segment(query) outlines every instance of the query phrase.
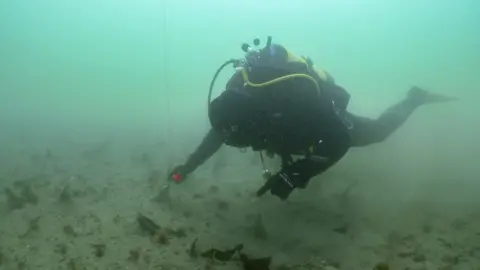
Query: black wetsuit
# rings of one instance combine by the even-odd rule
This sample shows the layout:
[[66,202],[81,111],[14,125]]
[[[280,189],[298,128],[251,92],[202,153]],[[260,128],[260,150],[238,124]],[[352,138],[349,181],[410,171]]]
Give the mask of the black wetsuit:
[[[340,116],[345,124],[345,128],[348,138],[339,138],[343,132],[334,132],[332,143],[326,137],[325,139],[319,138],[319,143],[312,149],[314,150],[309,157],[296,161],[298,166],[309,179],[323,172],[332,166],[344,156],[350,147],[356,147],[365,146],[381,142],[384,140],[407,120],[410,115],[420,104],[414,100],[406,99],[389,108],[378,119],[372,119],[355,115],[345,110],[339,112]],[[189,174],[211,157],[216,152],[217,152],[224,142],[223,135],[211,128],[198,147],[189,157],[182,169],[184,174]],[[331,92],[345,91],[332,81],[326,82],[330,85],[323,85],[324,88],[328,87]],[[226,86],[227,91],[232,87],[233,79]]]
[[[209,131],[195,151],[191,154],[185,164],[176,168],[176,172],[186,176],[194,171],[214,154],[224,144],[239,147],[249,147],[257,151],[265,151],[279,155],[282,159],[282,169],[268,181],[266,185],[280,183],[277,187],[266,187],[263,192],[270,188],[271,193],[285,200],[293,189],[305,187],[311,178],[322,173],[340,160],[351,147],[359,147],[381,142],[405,122],[411,114],[422,102],[410,97],[389,108],[377,120],[355,115],[346,110],[351,96],[325,72],[319,72],[308,59],[297,66],[297,62],[293,61],[294,73],[304,73],[314,78],[321,92],[321,98],[312,98],[311,92],[303,91],[307,86],[298,81],[289,82],[275,85],[270,90],[256,89],[249,94],[256,98],[243,98],[244,94],[248,88],[239,72],[235,73],[226,85],[226,90],[210,106],[210,119],[213,128]],[[232,127],[231,120],[245,127],[237,135],[233,141],[225,136]],[[283,64],[288,52],[282,47],[275,47],[279,58]],[[284,110],[280,121],[272,117],[278,108],[283,106]],[[270,68],[260,72],[252,73],[252,75],[269,76]],[[280,93],[287,93],[291,89],[296,89],[293,95],[276,97]],[[302,159],[292,160],[291,155],[303,155]],[[268,105],[256,106],[258,98]],[[266,80],[263,78],[258,81],[270,81],[272,77]],[[213,106],[218,109],[212,113]],[[269,106],[275,108],[269,111]],[[274,67],[275,72],[280,71]],[[288,65],[292,64],[289,59]]]

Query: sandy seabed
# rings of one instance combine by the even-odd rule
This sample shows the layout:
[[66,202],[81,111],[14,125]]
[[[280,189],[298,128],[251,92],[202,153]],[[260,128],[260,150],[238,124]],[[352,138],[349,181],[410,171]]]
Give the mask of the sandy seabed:
[[[259,159],[250,152],[243,156],[244,166],[233,166],[224,153],[198,170],[184,183],[170,187],[167,192],[161,192],[168,169],[174,165],[170,160],[154,155],[161,152],[161,146],[151,147],[147,150],[135,149],[128,153],[113,149],[108,143],[64,153],[52,150],[37,150],[5,153],[2,163],[0,182],[3,191],[0,200],[0,269],[66,270],[123,269],[244,269],[236,254],[231,261],[222,262],[201,256],[201,252],[214,248],[221,250],[243,244],[243,252],[254,258],[272,257],[271,269],[316,269],[371,270],[384,261],[389,266],[382,269],[418,270],[480,269],[480,207],[465,203],[399,202],[384,196],[375,197],[362,195],[368,188],[358,183],[359,179],[340,173],[341,169],[334,169],[304,190],[296,191],[287,202],[280,202],[277,198],[267,195],[259,199],[252,196],[261,183]],[[151,235],[139,226],[138,218],[140,214],[148,218],[161,228]],[[191,250],[194,241],[195,245],[195,257]]]

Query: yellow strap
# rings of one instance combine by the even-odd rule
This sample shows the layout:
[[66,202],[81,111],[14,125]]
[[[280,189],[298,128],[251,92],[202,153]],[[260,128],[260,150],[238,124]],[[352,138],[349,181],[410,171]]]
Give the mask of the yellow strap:
[[288,55],[287,58],[287,62],[300,62],[306,65],[307,65],[307,62],[305,58],[303,57],[299,57],[297,56],[287,49],[286,50]]
[[318,67],[313,66],[315,72],[319,77],[321,79],[324,81],[327,81],[328,80],[328,76],[326,72],[322,69],[316,68]]
[[[287,58],[287,62],[298,62],[302,63],[306,65],[308,64],[307,60],[308,59],[304,56],[299,57],[297,56],[287,49],[286,50],[288,55]],[[321,80],[326,81],[327,81],[329,76],[328,77],[327,72],[321,69],[314,66],[312,66],[313,70],[318,76]]]

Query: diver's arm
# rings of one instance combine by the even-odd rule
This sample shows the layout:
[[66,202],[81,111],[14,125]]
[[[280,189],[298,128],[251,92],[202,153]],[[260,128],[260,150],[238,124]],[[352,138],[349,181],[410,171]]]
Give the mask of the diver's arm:
[[[188,174],[192,172],[210,158],[214,153],[218,151],[224,142],[221,134],[220,133],[211,128],[201,143],[193,153],[189,157],[184,167],[184,173]],[[227,83],[226,87],[226,91],[234,89],[237,87],[241,87],[243,82],[241,75],[241,72],[237,71],[238,72],[234,73]]]
[[271,194],[278,196],[283,200],[287,199],[291,192],[296,188],[302,189],[306,187],[311,178],[323,172],[335,163],[329,160],[317,160],[309,158],[305,158],[294,162],[290,164],[282,166],[282,169],[277,173],[268,179],[266,183],[257,191],[257,196],[261,196],[269,190],[270,190]]
[[310,156],[294,161],[282,158],[283,163],[280,171],[272,176],[267,181],[257,192],[257,196],[261,196],[269,190],[274,195],[278,196],[283,200],[287,199],[290,193],[296,188],[302,189],[306,187],[310,179],[324,172],[340,160],[348,150],[348,144],[338,142],[338,145],[335,145],[334,149],[316,148]]
[[194,171],[207,160],[216,152],[219,150],[223,143],[221,135],[217,132],[211,129],[204,138],[200,145],[197,148],[189,157],[183,167],[183,174],[189,174]]
[[296,187],[301,188],[305,188],[308,183],[310,179],[322,173],[336,163],[336,161],[325,157],[313,157],[309,158],[304,158],[296,161],[284,167],[283,170],[288,171],[293,174],[297,175],[299,181]]
[[[201,143],[193,153],[189,157],[184,165],[176,167],[173,171],[174,173],[178,173],[185,176],[191,173],[197,169],[201,165],[210,158],[213,154],[219,150],[223,143],[223,138],[221,134],[217,131],[211,128]],[[243,81],[242,80],[241,72],[238,71],[232,75],[226,86],[226,91],[234,89],[242,86]]]

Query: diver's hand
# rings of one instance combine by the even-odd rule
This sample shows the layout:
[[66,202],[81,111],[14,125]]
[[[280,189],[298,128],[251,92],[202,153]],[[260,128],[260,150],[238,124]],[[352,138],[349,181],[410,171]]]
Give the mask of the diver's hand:
[[300,173],[294,171],[292,167],[288,166],[283,169],[268,179],[264,186],[257,191],[257,196],[261,196],[269,190],[271,194],[277,196],[282,200],[286,200],[295,188],[304,188],[306,183],[308,180]]
[[170,180],[176,183],[180,183],[184,181],[187,177],[187,171],[184,165],[178,165],[170,172],[168,176],[169,180]]

